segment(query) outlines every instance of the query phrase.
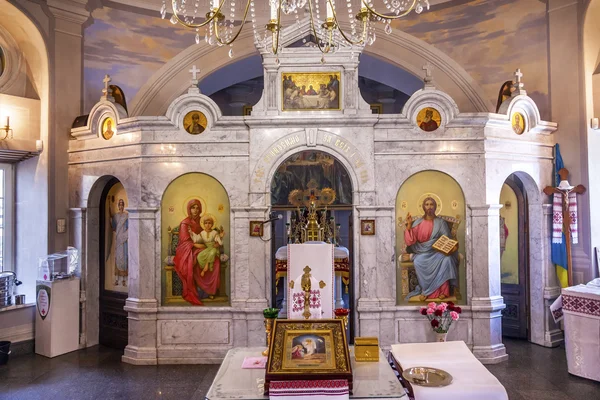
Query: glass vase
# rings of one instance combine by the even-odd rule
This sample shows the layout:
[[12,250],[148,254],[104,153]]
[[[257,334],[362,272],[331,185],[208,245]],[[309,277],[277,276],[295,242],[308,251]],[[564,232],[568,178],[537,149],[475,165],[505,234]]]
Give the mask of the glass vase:
[[436,332],[436,342],[446,342],[447,334],[447,332],[439,333],[441,332]]

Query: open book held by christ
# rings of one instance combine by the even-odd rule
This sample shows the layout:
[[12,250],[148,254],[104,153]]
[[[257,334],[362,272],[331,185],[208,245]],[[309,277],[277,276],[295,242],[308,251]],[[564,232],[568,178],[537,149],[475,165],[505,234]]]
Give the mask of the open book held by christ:
[[433,245],[433,249],[447,256],[451,254],[458,249],[458,241],[451,239],[446,235],[442,235]]

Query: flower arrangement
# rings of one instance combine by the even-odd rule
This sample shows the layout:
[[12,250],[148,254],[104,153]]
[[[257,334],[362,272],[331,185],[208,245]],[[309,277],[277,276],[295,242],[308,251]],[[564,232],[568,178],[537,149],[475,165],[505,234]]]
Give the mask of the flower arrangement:
[[420,313],[428,318],[433,329],[437,333],[447,333],[453,321],[457,321],[459,318],[459,314],[462,312],[461,307],[455,306],[453,302],[436,304],[435,302],[430,302],[427,307],[423,307],[420,309]]

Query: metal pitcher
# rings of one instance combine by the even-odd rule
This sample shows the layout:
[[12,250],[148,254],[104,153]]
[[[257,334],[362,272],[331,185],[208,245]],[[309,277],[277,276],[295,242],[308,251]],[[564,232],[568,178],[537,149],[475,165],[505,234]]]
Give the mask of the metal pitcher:
[[16,274],[10,270],[6,272],[0,272],[0,307],[6,307],[12,305],[12,296],[14,292],[14,288],[23,282],[16,280]]

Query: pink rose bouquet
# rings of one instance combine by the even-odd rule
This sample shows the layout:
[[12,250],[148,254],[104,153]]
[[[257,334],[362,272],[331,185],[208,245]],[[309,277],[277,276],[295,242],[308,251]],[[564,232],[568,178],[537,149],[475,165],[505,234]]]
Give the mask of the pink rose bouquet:
[[453,321],[457,321],[459,319],[459,315],[462,311],[460,307],[456,306],[452,302],[436,304],[435,302],[430,302],[427,307],[423,307],[420,309],[420,313],[428,318],[434,331],[438,333],[447,333]]

